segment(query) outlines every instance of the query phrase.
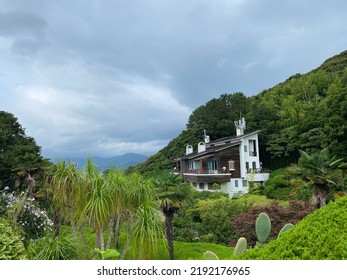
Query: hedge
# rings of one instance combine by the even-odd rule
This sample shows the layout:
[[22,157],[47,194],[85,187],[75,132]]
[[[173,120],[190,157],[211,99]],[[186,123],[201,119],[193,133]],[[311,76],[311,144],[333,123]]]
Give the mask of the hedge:
[[248,260],[254,259],[269,260],[343,260],[347,259],[347,195],[338,200],[330,203],[324,207],[310,214],[296,225],[294,228],[284,233],[277,239],[270,242],[265,246],[247,250],[245,253],[241,254],[238,258]]

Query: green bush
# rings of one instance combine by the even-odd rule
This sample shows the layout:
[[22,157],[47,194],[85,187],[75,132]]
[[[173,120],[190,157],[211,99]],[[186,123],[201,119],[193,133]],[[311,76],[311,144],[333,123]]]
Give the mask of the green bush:
[[30,259],[37,260],[68,260],[79,259],[80,252],[81,248],[81,244],[78,243],[71,234],[66,234],[60,235],[56,237],[51,233],[39,239],[32,241],[28,249]]
[[[231,226],[235,232],[240,237],[246,237],[248,244],[252,247],[254,247],[258,241],[258,239],[256,235],[255,224],[257,217],[262,212],[266,212],[271,219],[272,228],[269,239],[275,239],[282,228],[284,224],[289,223],[296,224],[306,216],[314,210],[314,207],[306,205],[302,202],[296,201],[290,201],[288,206],[283,206],[277,201],[273,201],[270,205],[260,206],[253,207],[242,213],[234,216],[231,219]],[[236,244],[238,238],[234,238],[230,243],[233,248]]]
[[329,203],[328,205],[310,214],[289,231],[284,233],[277,239],[270,242],[265,247],[250,249],[237,258],[249,260],[253,259],[274,260],[342,260],[347,259],[347,195],[334,202]]
[[25,250],[23,243],[19,234],[18,234],[12,229],[8,223],[0,219],[0,260],[17,260],[26,259]]

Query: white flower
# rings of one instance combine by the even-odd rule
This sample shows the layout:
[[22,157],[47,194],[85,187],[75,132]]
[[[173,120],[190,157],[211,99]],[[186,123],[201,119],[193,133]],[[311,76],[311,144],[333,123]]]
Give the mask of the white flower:
[[9,187],[7,185],[4,189],[5,191],[9,190]]

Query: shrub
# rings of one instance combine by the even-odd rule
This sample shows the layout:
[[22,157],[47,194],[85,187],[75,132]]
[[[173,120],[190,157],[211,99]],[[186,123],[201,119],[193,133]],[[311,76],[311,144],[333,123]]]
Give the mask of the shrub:
[[[242,213],[233,217],[231,221],[231,224],[234,231],[237,232],[239,237],[241,236],[246,238],[248,243],[251,247],[255,246],[257,242],[257,238],[255,228],[255,222],[258,216],[262,212],[266,212],[270,218],[271,216],[271,224],[272,228],[269,239],[276,238],[282,228],[284,224],[289,223],[296,224],[300,220],[304,218],[307,214],[311,213],[315,209],[311,206],[306,206],[303,202],[293,201],[289,202],[289,206],[281,206],[278,201],[274,201],[269,205],[253,207]],[[237,239],[235,239],[229,244],[233,247],[236,245]]]
[[194,206],[183,210],[175,221],[175,240],[179,241],[192,242],[197,241],[228,245],[231,239],[238,237],[233,234],[230,223],[230,218],[249,208],[254,203],[243,199],[241,203],[238,199],[232,199],[225,197],[220,198],[216,199],[199,200]]
[[30,259],[37,260],[68,260],[79,259],[81,247],[71,234],[65,234],[57,236],[57,237],[52,234],[54,233],[50,233],[45,236],[39,239],[32,241],[28,249]]
[[310,214],[295,226],[292,230],[285,232],[277,239],[270,242],[267,246],[260,248],[254,248],[237,257],[241,259],[253,259],[280,260],[284,259],[291,260],[338,260],[347,259],[347,222],[347,195]]
[[277,240],[273,240],[266,247],[252,249],[239,256],[240,259],[286,260],[343,260],[347,259],[347,225],[346,221],[347,217],[347,195],[334,202],[329,203],[328,205],[312,213],[300,222],[291,230],[282,234]]
[[23,243],[19,234],[14,231],[6,221],[0,220],[0,260],[17,260],[26,259],[25,250]]
[[[24,202],[24,204],[18,216],[16,221],[18,225],[22,228],[26,242],[32,239],[36,239],[43,236],[51,228],[53,224],[47,215],[46,212],[38,208],[35,203],[35,199],[28,197]],[[0,193],[0,215],[12,217],[17,208],[21,206],[23,194],[17,196],[12,192],[5,191]]]

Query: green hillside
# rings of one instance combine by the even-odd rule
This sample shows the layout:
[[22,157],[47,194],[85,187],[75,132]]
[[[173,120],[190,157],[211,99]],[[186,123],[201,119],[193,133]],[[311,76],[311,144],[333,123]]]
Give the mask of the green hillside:
[[260,129],[260,156],[264,167],[275,169],[296,161],[299,155],[297,150],[302,149],[309,152],[313,150],[328,147],[331,152],[347,159],[347,141],[346,137],[347,121],[347,50],[340,54],[326,60],[322,65],[306,74],[295,74],[282,83],[251,97],[247,97],[242,93],[224,94],[195,109],[190,116],[185,130],[165,147],[146,161],[129,170],[130,172],[136,170],[142,173],[147,173],[159,169],[171,169],[173,165],[173,159],[184,154],[185,147],[188,143],[196,147],[197,143],[202,140],[203,130],[206,129],[212,140],[222,137],[235,134],[234,121],[239,119],[240,113],[247,119],[247,131]]

